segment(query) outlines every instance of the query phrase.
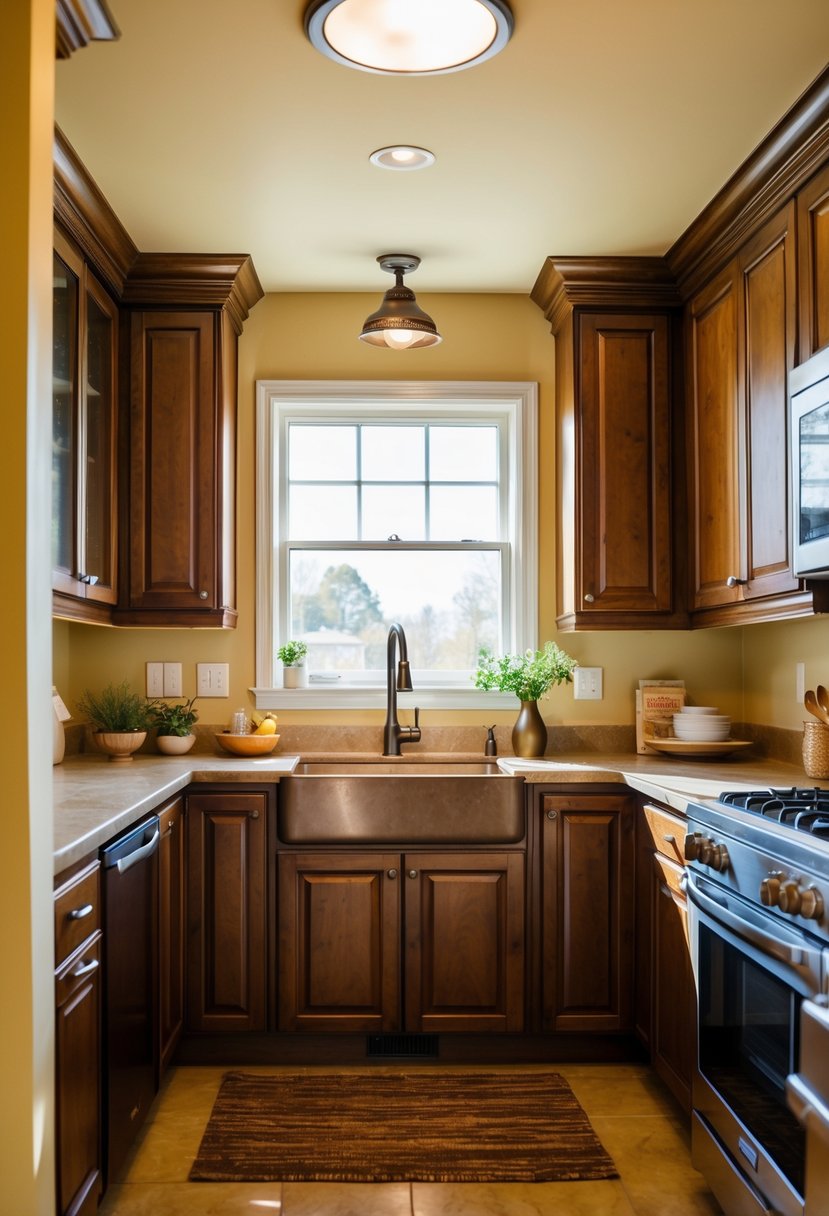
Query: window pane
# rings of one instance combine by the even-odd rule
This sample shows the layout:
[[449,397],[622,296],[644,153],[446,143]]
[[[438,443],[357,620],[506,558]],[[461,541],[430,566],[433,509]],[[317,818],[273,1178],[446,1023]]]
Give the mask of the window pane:
[[357,492],[354,486],[300,486],[291,486],[289,494],[289,538],[307,540],[346,540],[357,539]]
[[498,428],[493,426],[431,426],[430,431],[430,479],[435,480],[462,481],[496,481],[498,474]]
[[362,440],[362,476],[363,480],[394,481],[423,481],[425,476],[425,428],[421,426],[365,426],[361,428]]
[[290,424],[289,429],[289,479],[294,480],[355,480],[357,475],[356,450],[357,427],[353,426],[306,425]]
[[406,630],[410,663],[415,668],[455,670],[474,667],[481,645],[501,650],[499,622],[501,599],[500,551],[458,550],[416,552],[389,550],[366,552],[354,550],[290,552],[290,601],[291,635],[307,641],[310,671],[338,671],[385,668],[388,624],[398,620]]
[[363,486],[363,497],[362,540],[387,540],[391,534],[396,533],[402,541],[426,540],[425,527],[425,492],[423,486]]
[[495,487],[460,486],[432,486],[430,494],[430,540],[498,540],[498,495]]

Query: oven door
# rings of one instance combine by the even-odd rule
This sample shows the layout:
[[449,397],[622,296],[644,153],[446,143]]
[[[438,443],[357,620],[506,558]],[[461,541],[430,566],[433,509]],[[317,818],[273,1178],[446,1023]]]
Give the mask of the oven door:
[[824,955],[819,943],[797,928],[694,873],[686,873],[685,887],[688,900],[692,957],[698,1004],[698,1072],[694,1080],[693,1157],[726,1212],[803,1214],[805,1152],[803,1130],[786,1102],[786,1079],[798,1067],[800,1003],[820,991]]

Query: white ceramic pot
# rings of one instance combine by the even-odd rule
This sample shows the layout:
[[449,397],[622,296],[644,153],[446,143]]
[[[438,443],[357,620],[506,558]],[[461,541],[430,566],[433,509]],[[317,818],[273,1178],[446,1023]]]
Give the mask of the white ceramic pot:
[[161,753],[169,755],[182,755],[188,752],[192,747],[195,741],[195,735],[192,733],[184,736],[162,735],[157,735],[155,740],[157,748]]
[[294,689],[307,687],[308,683],[308,671],[306,666],[302,664],[303,665],[283,666],[283,687],[287,689],[290,688]]

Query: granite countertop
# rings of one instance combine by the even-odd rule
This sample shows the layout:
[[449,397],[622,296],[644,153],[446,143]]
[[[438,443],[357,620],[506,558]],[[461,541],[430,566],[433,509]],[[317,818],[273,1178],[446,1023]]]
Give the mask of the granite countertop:
[[[70,757],[54,768],[54,874],[97,851],[99,847],[192,782],[243,783],[279,782],[302,760],[367,762],[387,759],[377,753],[308,751],[301,754],[281,754],[251,759],[194,753],[181,757],[138,755],[129,763],[112,763],[103,755],[86,754]],[[716,796],[721,790],[811,784],[799,767],[778,761],[741,755],[716,761],[673,759],[665,755],[607,754],[589,752],[552,757],[542,760],[523,760],[513,756],[496,757],[502,771],[519,774],[529,783],[622,783],[683,813],[690,799]],[[404,769],[407,761],[465,762],[491,759],[479,753],[419,752],[412,749],[396,760]]]

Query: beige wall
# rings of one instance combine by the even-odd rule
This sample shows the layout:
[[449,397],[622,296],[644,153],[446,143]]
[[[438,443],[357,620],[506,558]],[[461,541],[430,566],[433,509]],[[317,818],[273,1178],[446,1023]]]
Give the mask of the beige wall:
[[[434,316],[445,339],[439,347],[403,353],[368,348],[356,339],[364,317],[377,306],[380,290],[374,295],[342,294],[269,295],[253,309],[240,342],[238,446],[238,628],[234,631],[115,630],[57,622],[54,635],[56,683],[71,708],[85,688],[125,678],[143,690],[145,660],[183,661],[184,695],[195,693],[195,662],[205,660],[230,662],[231,694],[228,699],[199,704],[203,722],[223,722],[236,705],[253,705],[247,689],[254,683],[254,412],[256,379],[477,379],[538,381],[540,409],[540,575],[539,614],[541,638],[555,637],[554,547],[555,518],[553,390],[554,342],[542,314],[528,297],[516,295],[419,295],[419,302]],[[575,702],[570,689],[555,689],[543,710],[550,722],[632,723],[633,691],[640,676],[686,678],[690,696],[699,703],[712,703],[741,718],[741,630],[690,632],[561,635],[556,640],[582,663],[605,668],[605,696],[601,702]],[[429,712],[431,722],[511,720],[512,714]],[[300,720],[337,721],[338,714],[303,714]]]
[[3,11],[3,69],[0,73],[0,111],[3,115],[4,188],[0,200],[4,253],[4,278],[0,332],[0,380],[3,386],[3,441],[0,447],[0,483],[4,487],[3,562],[10,592],[0,606],[4,661],[3,881],[0,885],[0,921],[4,926],[3,998],[0,1002],[0,1071],[3,1095],[0,1105],[0,1210],[20,1216],[40,1216],[54,1210],[54,997],[53,962],[51,756],[49,746],[51,672],[48,509],[51,418],[51,284],[52,166],[55,12],[54,0],[18,0]]

